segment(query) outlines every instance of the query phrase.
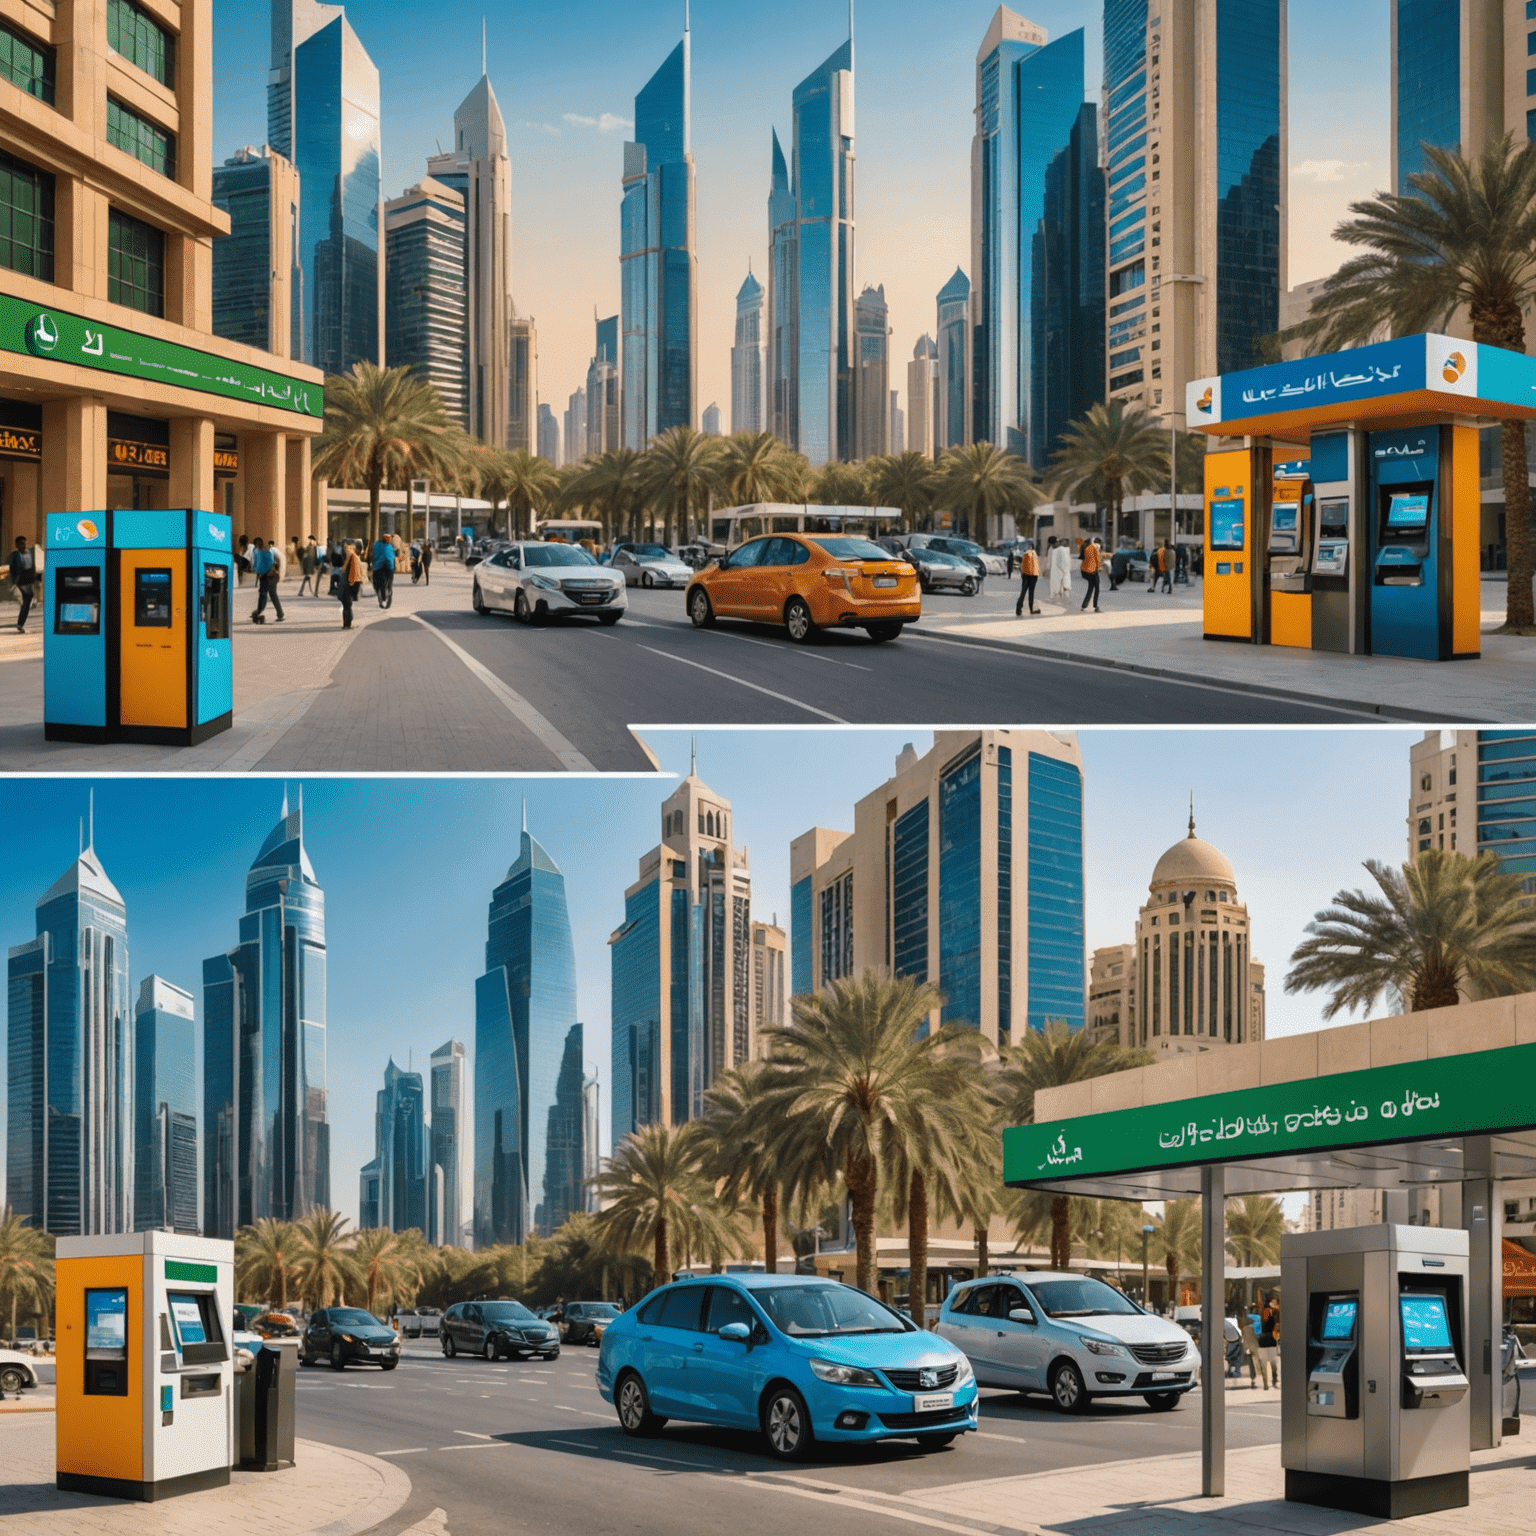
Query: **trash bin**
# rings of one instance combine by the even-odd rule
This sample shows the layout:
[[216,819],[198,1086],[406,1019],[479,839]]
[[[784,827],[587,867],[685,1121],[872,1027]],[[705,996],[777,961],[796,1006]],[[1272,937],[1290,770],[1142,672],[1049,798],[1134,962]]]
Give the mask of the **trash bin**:
[[255,1357],[254,1365],[238,1378],[239,1468],[246,1471],[272,1471],[294,1464],[295,1403],[298,1339],[268,1339]]

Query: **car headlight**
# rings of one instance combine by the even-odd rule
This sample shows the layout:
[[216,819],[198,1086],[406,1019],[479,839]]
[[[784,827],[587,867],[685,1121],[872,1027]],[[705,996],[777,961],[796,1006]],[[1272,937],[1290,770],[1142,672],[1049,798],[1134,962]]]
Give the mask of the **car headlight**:
[[973,1379],[974,1373],[968,1357],[962,1354],[958,1363],[957,1373],[953,1385],[957,1388],[964,1385]]
[[357,1341],[354,1336],[347,1334],[339,1335],[344,1343],[355,1344]]
[[825,1360],[812,1358],[809,1362],[812,1372],[821,1380],[836,1385],[879,1387],[883,1385],[879,1377],[872,1371]]
[[527,577],[528,582],[537,587],[548,590],[559,590],[559,582],[546,577],[534,574]]
[[1079,1335],[1080,1342],[1090,1353],[1101,1356],[1121,1356],[1129,1358],[1128,1351],[1121,1345],[1105,1340],[1083,1335]]

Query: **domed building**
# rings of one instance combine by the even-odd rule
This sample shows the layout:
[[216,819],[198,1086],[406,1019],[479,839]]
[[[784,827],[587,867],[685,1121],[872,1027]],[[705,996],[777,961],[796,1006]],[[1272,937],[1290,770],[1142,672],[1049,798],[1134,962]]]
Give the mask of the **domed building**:
[[1248,911],[1240,899],[1232,864],[1218,848],[1197,836],[1192,809],[1187,835],[1158,858],[1150,880],[1148,898],[1139,911],[1134,943],[1098,949],[1093,954],[1090,974],[1089,1027],[1100,1035],[1169,1055],[1264,1039],[1264,967],[1251,958]]

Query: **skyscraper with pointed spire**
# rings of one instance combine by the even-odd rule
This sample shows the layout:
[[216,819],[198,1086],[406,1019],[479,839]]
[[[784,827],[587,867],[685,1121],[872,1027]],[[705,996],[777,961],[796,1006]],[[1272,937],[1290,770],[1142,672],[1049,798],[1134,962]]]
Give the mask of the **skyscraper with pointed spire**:
[[77,858],[35,903],[36,938],[9,949],[7,1181],[6,1203],[34,1227],[60,1237],[133,1231],[134,1149],[133,1145],[134,1051],[125,902],[95,854],[93,819]]
[[750,270],[737,295],[734,341],[731,356],[732,375],[731,432],[758,432],[763,430],[763,370],[762,365],[764,288]]
[[302,796],[292,811],[285,790],[280,815],[247,872],[245,904],[234,948],[204,961],[203,1137],[204,1141],[204,1234],[231,1238],[237,1228],[267,1217],[288,1221],[331,1203],[326,1057],[326,953],[324,895],[304,845]]
[[620,245],[621,285],[620,392],[624,446],[641,451],[655,435],[677,426],[697,425],[697,264],[695,222],[695,174],[691,146],[691,39],[688,8],[685,1],[683,38],[635,98],[635,141],[624,145]]

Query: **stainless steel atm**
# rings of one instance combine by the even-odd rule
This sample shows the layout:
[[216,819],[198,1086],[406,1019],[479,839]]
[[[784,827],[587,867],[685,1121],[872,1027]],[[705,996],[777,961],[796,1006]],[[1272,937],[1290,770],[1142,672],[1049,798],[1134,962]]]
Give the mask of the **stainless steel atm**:
[[1383,1224],[1285,1236],[1282,1240],[1282,1451],[1287,1499],[1394,1519],[1469,1503],[1470,1439],[1467,1366],[1468,1234],[1461,1230]]

